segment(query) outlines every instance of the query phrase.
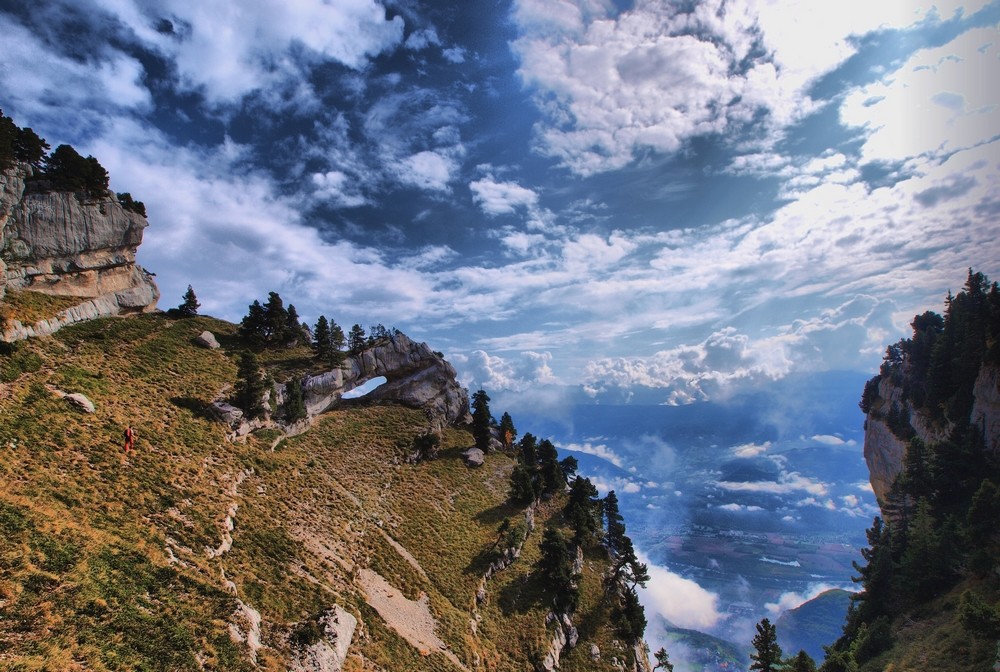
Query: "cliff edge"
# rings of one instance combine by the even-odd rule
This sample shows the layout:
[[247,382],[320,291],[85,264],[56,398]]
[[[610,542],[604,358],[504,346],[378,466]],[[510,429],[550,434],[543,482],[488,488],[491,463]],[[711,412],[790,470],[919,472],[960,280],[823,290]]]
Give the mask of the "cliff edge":
[[124,208],[112,193],[95,199],[82,192],[49,191],[31,186],[34,169],[29,164],[19,163],[0,172],[0,301],[12,289],[80,299],[78,304],[65,309],[50,318],[27,324],[15,319],[3,325],[2,340],[13,341],[51,333],[68,324],[98,317],[134,312],[149,312],[155,308],[159,293],[152,276],[134,261],[148,222],[144,216]]

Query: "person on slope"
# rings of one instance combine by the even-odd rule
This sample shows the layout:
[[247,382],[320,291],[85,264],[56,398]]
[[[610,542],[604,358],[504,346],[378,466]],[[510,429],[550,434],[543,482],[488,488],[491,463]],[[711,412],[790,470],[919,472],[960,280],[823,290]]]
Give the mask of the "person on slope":
[[135,441],[136,435],[133,428],[130,424],[124,431],[124,454],[127,456],[135,446]]

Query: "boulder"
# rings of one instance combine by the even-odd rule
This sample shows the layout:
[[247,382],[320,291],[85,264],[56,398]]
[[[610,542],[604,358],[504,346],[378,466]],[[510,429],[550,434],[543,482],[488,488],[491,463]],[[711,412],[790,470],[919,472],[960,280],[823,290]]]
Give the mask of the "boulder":
[[65,399],[78,408],[89,414],[95,412],[95,405],[90,399],[81,393],[69,393],[64,396]]
[[479,467],[483,465],[485,461],[485,456],[482,450],[475,448],[470,448],[462,453],[467,465],[471,467]]
[[321,634],[318,640],[303,646],[293,643],[292,661],[289,667],[289,672],[340,672],[347,657],[351,641],[357,625],[357,618],[337,605],[335,605],[319,618]]
[[194,339],[195,344],[208,349],[217,349],[221,346],[212,332],[205,330]]

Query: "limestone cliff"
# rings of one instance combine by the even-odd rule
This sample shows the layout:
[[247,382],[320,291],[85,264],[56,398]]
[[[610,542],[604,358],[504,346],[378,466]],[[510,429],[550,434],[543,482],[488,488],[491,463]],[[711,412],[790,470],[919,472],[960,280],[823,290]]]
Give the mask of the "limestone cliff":
[[[914,408],[912,402],[904,396],[902,386],[888,377],[878,382],[878,396],[872,403],[865,421],[864,455],[869,469],[872,487],[879,500],[883,501],[896,478],[902,470],[907,444],[890,429],[888,419],[891,410],[895,407],[897,413],[909,416],[909,424],[915,436],[927,443],[936,443],[947,439],[952,429],[952,424],[948,422],[934,422],[922,410]],[[973,388],[974,401],[970,418],[971,424],[982,431],[986,449],[996,455],[1000,455],[1000,367],[993,365],[984,365],[980,369]]]
[[92,199],[78,193],[31,189],[32,167],[21,164],[0,173],[0,301],[8,289],[22,289],[54,295],[80,298],[80,304],[40,323],[25,325],[16,321],[5,326],[3,340],[15,340],[50,333],[67,324],[100,316],[132,312],[147,312],[154,308],[160,294],[150,275],[134,262],[147,222],[144,216],[124,209],[114,196]]

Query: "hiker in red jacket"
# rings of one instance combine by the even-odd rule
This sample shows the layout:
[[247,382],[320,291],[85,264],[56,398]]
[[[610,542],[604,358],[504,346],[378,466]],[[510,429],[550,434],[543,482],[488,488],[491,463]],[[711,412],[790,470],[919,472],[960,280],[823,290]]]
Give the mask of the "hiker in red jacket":
[[126,429],[124,433],[125,440],[124,445],[124,449],[125,455],[128,455],[134,447],[135,439],[135,433],[133,428],[129,425]]

